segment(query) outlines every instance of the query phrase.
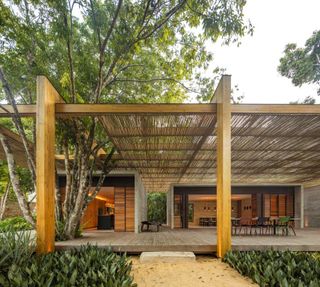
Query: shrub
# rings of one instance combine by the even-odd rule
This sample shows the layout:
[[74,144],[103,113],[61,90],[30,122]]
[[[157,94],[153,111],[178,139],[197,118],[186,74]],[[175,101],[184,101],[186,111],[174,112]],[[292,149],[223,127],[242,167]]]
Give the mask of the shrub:
[[[69,239],[66,235],[64,231],[65,227],[65,223],[61,221],[57,221],[56,224],[55,241],[65,241]],[[80,225],[79,229],[78,227],[75,234],[75,238],[79,238],[82,237],[82,229]]]
[[18,217],[13,217],[5,219],[0,221],[0,230],[11,229],[18,230],[16,231],[23,230],[29,230],[33,229],[32,225],[28,222],[22,217],[16,216]]
[[17,232],[11,227],[7,227],[6,230],[0,233],[0,286],[2,286],[7,273],[11,266],[19,266],[26,265],[32,257],[34,253],[35,249],[35,240],[30,231],[23,231]]
[[132,287],[137,285],[133,283],[133,279],[130,275],[132,266],[125,255],[120,256],[106,249],[102,249],[95,246],[86,245],[82,247],[78,250],[60,251],[45,255],[32,257],[27,264],[18,265],[16,264],[12,265],[8,271],[4,282],[0,282],[5,286],[48,286],[85,286],[128,287]]
[[161,223],[165,223],[166,221],[166,208],[167,200],[166,196],[168,196],[164,193],[148,193],[147,197],[148,219],[148,220],[152,221],[156,221]]
[[227,253],[224,258],[223,261],[227,263],[241,274],[250,278],[261,286],[277,286],[284,287],[288,286],[293,287],[298,286],[296,287],[308,286],[313,287],[320,286],[320,261],[315,254],[304,252],[293,252],[287,251],[283,252],[270,250],[271,251],[251,251],[247,252],[233,251]]

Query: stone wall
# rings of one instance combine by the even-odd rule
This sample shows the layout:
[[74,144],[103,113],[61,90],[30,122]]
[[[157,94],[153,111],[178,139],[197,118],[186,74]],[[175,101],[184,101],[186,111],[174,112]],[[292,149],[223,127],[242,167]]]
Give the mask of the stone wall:
[[[7,218],[11,217],[22,216],[22,213],[19,206],[17,201],[12,200],[8,200],[6,206],[5,212],[4,215],[4,219]],[[32,211],[35,207],[35,203],[31,203],[30,207]]]

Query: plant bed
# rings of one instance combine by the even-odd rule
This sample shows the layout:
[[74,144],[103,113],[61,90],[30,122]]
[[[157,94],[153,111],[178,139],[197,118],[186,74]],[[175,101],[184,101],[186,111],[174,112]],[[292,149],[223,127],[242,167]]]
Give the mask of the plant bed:
[[4,233],[0,237],[0,286],[17,286],[21,287],[28,286],[37,286],[41,287],[58,286],[81,286],[132,287],[136,286],[131,275],[131,270],[132,266],[125,255],[118,255],[107,249],[101,249],[95,246],[82,246],[79,250],[59,251],[44,255],[38,256],[34,253],[34,240],[26,233],[17,233],[12,230]]
[[285,252],[269,250],[271,251],[231,251],[226,254],[223,261],[227,263],[241,274],[250,278],[261,286],[298,287],[308,286],[311,287],[316,287],[320,286],[320,260],[319,253],[297,252],[283,251]]

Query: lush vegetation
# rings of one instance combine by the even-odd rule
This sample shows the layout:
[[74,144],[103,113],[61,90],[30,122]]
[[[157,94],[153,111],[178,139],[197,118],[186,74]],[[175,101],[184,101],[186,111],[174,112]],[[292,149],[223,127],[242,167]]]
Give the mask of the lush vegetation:
[[36,256],[34,252],[35,248],[34,240],[30,232],[22,232],[18,233],[11,229],[0,235],[0,286],[17,286],[21,287],[28,286],[102,286],[119,286],[124,287],[135,286],[133,279],[130,275],[131,269],[131,264],[125,255],[120,256],[106,249],[100,249],[94,246],[82,246],[80,250],[62,251],[40,256]]
[[166,194],[164,193],[148,193],[147,198],[148,216],[148,220],[150,221],[154,221],[162,223],[166,223]]
[[[0,61],[0,80],[3,89],[0,89],[0,99],[14,106],[18,103],[34,103],[36,94],[35,77],[40,74],[47,76],[67,103],[122,103],[181,102],[191,95],[202,101],[208,101],[213,94],[214,82],[221,72],[219,68],[212,66],[213,56],[207,49],[212,43],[221,38],[225,43],[237,42],[239,37],[252,32],[252,25],[244,19],[243,11],[246,1],[242,0],[199,1],[193,0],[153,1],[148,0],[138,1],[107,0],[49,1],[45,0],[17,1],[0,1],[0,43],[2,50]],[[112,157],[114,149],[95,116],[89,118],[59,120],[57,127],[57,151],[65,155],[66,189],[62,200],[57,200],[56,211],[57,222],[62,222],[64,238],[76,237],[81,215],[96,195],[105,177],[115,166]],[[25,218],[34,225],[32,213],[24,197],[19,179],[16,175],[16,163],[8,160],[13,158],[5,136],[0,134],[1,145],[7,147],[6,152],[12,186]],[[17,130],[23,142],[35,142],[35,119],[24,120],[14,116],[11,123],[12,130]],[[34,191],[36,181],[35,160],[26,143],[24,149],[30,174],[29,180]],[[89,194],[88,189],[98,168],[102,173],[94,193]],[[109,155],[103,158],[99,158],[100,147]],[[57,189],[56,198],[63,197]]]
[[[287,45],[284,51],[284,56],[280,60],[280,64],[278,68],[281,75],[291,79],[292,83],[297,86],[300,86],[304,84],[315,84],[317,88],[317,94],[320,95],[320,31],[315,31],[312,35],[306,42],[304,47],[299,47],[295,44],[291,43]],[[314,103],[314,99],[312,97],[308,97],[304,103]]]
[[28,230],[33,229],[32,225],[23,218],[24,217],[16,216],[18,217],[13,217],[5,219],[0,221],[0,230],[2,230],[13,229],[17,231],[24,230]]
[[320,286],[320,257],[318,253],[298,252],[293,252],[287,251],[283,252],[270,250],[262,252],[256,251],[243,252],[233,251],[227,253],[223,260],[238,271],[242,275],[250,277],[255,282],[261,286],[300,287],[304,286],[315,287]]

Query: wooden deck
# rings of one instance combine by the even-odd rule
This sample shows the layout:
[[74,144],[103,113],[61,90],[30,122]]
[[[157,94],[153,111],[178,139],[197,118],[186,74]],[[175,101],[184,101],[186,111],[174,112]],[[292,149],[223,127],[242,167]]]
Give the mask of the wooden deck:
[[[84,245],[88,243],[106,248],[110,247],[116,252],[139,253],[145,251],[191,251],[199,254],[204,253],[212,253],[216,251],[216,232],[215,228],[206,229],[185,229],[175,230],[165,229],[159,232],[146,232],[137,234],[130,232],[116,232],[92,230],[83,232],[83,238],[61,242],[56,242],[56,249],[67,249]],[[264,250],[272,248],[278,250],[307,251],[320,251],[320,229],[297,229],[297,236],[232,236],[232,248],[235,250]]]

